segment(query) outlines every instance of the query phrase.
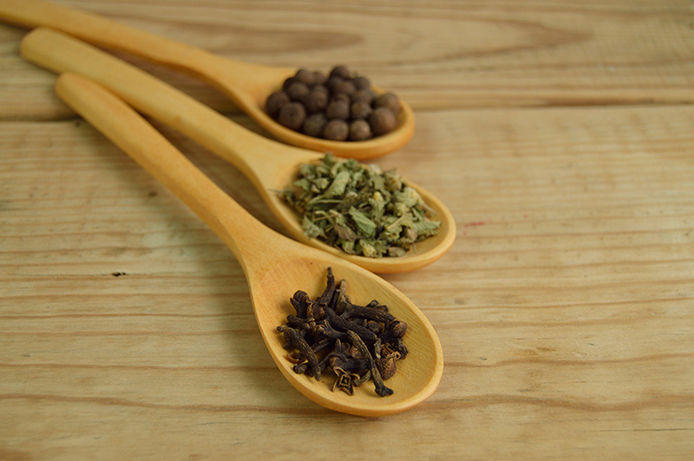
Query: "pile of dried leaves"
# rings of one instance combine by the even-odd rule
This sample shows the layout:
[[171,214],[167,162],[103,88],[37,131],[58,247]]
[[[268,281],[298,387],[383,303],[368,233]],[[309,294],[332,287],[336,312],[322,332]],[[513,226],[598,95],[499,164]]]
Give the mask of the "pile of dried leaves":
[[309,237],[318,239],[351,254],[362,255],[367,257],[402,256],[418,241],[436,234],[441,223],[429,219],[432,212],[417,192],[393,170],[383,172],[375,165],[364,165],[352,159],[337,159],[328,153],[318,164],[301,164],[298,180],[280,192],[281,198],[301,216],[303,230]]

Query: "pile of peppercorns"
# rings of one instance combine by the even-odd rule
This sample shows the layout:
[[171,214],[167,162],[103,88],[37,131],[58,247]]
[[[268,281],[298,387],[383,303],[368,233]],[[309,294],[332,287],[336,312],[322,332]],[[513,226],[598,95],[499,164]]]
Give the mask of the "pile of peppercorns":
[[335,141],[361,141],[385,134],[395,129],[400,106],[398,98],[393,93],[376,94],[371,87],[369,79],[363,76],[355,76],[345,65],[338,65],[331,70],[328,76],[321,72],[299,69],[295,75],[285,80],[282,89],[271,94],[266,100],[266,111],[274,119],[284,126],[307,135]]

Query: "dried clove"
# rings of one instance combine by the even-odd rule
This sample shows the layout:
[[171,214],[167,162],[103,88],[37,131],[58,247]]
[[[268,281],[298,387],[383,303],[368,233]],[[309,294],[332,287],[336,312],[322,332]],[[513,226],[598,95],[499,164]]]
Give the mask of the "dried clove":
[[322,293],[314,299],[300,289],[289,300],[296,313],[288,315],[285,323],[276,328],[284,337],[284,347],[287,351],[287,360],[292,363],[294,372],[311,376],[318,380],[327,373],[334,375],[333,390],[339,389],[352,396],[355,388],[368,381],[373,381],[376,394],[383,396],[391,395],[394,391],[383,383],[396,372],[396,362],[404,357],[402,339],[402,323],[389,313],[386,307],[374,301],[364,306],[353,304],[345,293],[346,283],[343,279],[337,282],[331,268],[328,268],[326,286]]

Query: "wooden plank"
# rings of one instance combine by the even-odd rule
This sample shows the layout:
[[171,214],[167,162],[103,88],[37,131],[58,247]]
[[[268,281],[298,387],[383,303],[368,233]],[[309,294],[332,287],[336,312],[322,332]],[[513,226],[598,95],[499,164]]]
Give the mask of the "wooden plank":
[[[692,11],[689,3],[682,0],[653,1],[539,1],[517,3],[504,0],[462,3],[458,1],[313,3],[295,1],[277,2],[192,2],[188,0],[161,2],[75,1],[61,2],[98,13],[127,24],[237,59],[268,64],[326,68],[343,62],[373,78],[380,86],[391,89],[409,101],[416,110],[489,107],[647,104],[656,103],[677,104],[694,102],[694,51],[692,47]],[[50,92],[54,77],[20,61],[16,45],[24,31],[10,26],[0,26],[0,119],[56,119],[70,113]],[[135,61],[150,71],[221,111],[235,110],[223,96],[191,77]]]
[[[443,259],[419,272],[386,277],[422,307],[440,335],[445,355],[445,374],[439,390],[421,406],[401,415],[373,420],[345,416],[322,409],[298,394],[276,371],[257,332],[242,271],[224,245],[181,204],[83,121],[0,123],[0,413],[0,458],[21,459],[89,458],[97,449],[101,458],[211,458],[266,455],[288,460],[306,454],[339,458],[361,457],[350,440],[374,456],[440,459],[493,457],[584,459],[600,457],[686,459],[692,452],[694,356],[694,193],[692,151],[693,107],[684,106],[420,111],[415,139],[405,149],[377,161],[384,168],[393,168],[440,196],[451,208],[459,226],[457,243]],[[263,222],[278,228],[250,184],[235,169],[179,135],[160,127],[191,159]]]

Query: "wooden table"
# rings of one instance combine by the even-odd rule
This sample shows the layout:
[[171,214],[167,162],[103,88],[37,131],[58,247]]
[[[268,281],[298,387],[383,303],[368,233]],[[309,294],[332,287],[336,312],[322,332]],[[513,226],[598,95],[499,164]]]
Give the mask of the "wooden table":
[[[694,448],[694,9],[687,1],[610,1],[260,2],[71,0],[65,2],[149,31],[245,61],[322,68],[346,62],[407,99],[416,110],[417,128],[411,144],[376,163],[398,171],[440,196],[457,218],[458,239],[446,257],[417,272],[385,277],[420,305],[439,333],[445,354],[445,371],[438,391],[420,406],[399,415],[369,420],[327,411],[298,394],[274,367],[258,334],[241,268],[217,237],[165,189],[59,101],[52,93],[53,75],[21,60],[17,48],[25,30],[0,24],[0,459],[243,459],[255,455],[281,459],[692,459]],[[251,185],[237,170],[182,136],[159,126],[197,165],[269,227],[280,229]],[[140,63],[143,67],[253,129],[259,129],[216,92],[190,76]]]

